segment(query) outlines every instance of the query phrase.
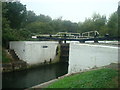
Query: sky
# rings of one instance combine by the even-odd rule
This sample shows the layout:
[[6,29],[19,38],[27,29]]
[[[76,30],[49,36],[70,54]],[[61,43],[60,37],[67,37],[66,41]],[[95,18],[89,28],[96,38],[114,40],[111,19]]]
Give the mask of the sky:
[[99,13],[101,15],[106,15],[108,19],[109,18],[111,14],[117,10],[118,6],[118,4],[119,0],[20,0],[21,3],[25,5],[26,5],[28,11],[29,10],[34,11],[34,13],[36,13],[38,15],[42,14],[50,16],[52,19],[56,19],[60,17],[62,17],[62,20],[69,20],[73,22],[82,22],[86,19],[85,18],[93,17],[91,16],[95,13]]

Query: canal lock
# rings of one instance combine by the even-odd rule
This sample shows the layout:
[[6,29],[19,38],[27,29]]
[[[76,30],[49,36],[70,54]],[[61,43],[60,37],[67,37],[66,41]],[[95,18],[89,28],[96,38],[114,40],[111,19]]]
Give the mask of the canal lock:
[[64,43],[60,44],[60,62],[68,62],[69,60],[69,43]]

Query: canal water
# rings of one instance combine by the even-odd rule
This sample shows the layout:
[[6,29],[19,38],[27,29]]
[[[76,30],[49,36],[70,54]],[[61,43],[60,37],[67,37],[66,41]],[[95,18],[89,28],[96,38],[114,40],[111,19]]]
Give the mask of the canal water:
[[64,75],[68,73],[68,63],[66,62],[62,63],[58,63],[49,65],[41,66],[31,69],[27,70],[25,70],[17,72],[4,73],[2,76],[2,88],[27,88],[40,84],[45,82],[56,78],[60,76]]

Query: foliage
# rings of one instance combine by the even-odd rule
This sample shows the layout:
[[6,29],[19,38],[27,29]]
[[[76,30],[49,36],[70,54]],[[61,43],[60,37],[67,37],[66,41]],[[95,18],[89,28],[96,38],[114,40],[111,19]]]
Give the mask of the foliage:
[[[25,18],[26,14],[26,6],[22,4],[19,2],[6,2],[6,6],[5,7],[7,10],[4,15],[6,19],[7,18],[10,22],[10,27],[15,29],[19,29],[21,27],[22,23],[23,21],[24,23],[26,16]],[[5,3],[5,2],[4,1],[4,3]]]
[[95,31],[95,30],[101,33],[99,34],[101,35],[105,35],[107,32],[107,23],[106,25],[107,21],[106,16],[102,15],[104,16],[102,16],[99,14],[94,13],[92,17],[93,18],[87,18],[83,23],[81,22],[78,23],[79,27],[79,30],[82,32],[91,31]]
[[46,16],[42,14],[41,14],[37,16],[37,21],[44,22],[51,22],[52,20],[52,18],[48,16]]
[[120,6],[119,6],[117,11],[118,15],[118,35],[120,38]]
[[112,14],[111,15],[108,22],[109,34],[113,36],[118,36],[118,16],[117,12],[115,12]]
[[71,76],[66,77],[55,82],[48,86],[48,88],[118,88],[118,84],[117,81],[118,83],[116,76],[117,78],[118,72],[116,70],[110,69],[98,69],[100,70],[96,70],[85,72]]
[[26,22],[24,23],[29,24],[36,21],[37,20],[36,15],[33,11],[27,11],[26,20]]
[[31,32],[36,34],[40,34],[40,33],[44,34],[48,33],[46,34],[52,33],[52,27],[47,23],[36,21],[37,22],[30,23],[30,24],[26,26],[26,29]]

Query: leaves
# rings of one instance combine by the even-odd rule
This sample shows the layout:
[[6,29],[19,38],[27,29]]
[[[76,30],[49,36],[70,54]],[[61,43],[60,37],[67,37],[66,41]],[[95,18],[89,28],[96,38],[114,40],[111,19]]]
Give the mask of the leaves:
[[47,34],[52,33],[52,27],[47,23],[41,22],[35,21],[37,22],[30,23],[30,24],[26,26],[26,29],[33,33],[39,34],[43,33],[41,34]]
[[112,14],[111,15],[108,22],[109,34],[113,36],[118,36],[118,16],[117,12],[115,12]]
[[9,19],[7,20],[10,21],[10,27],[13,28],[19,29],[21,27],[21,23],[24,22],[24,21],[26,17],[25,18],[26,14],[26,6],[24,5],[19,2],[2,2],[5,4],[5,8],[4,6],[5,10],[2,11],[4,11],[3,16],[4,14],[5,18]]

